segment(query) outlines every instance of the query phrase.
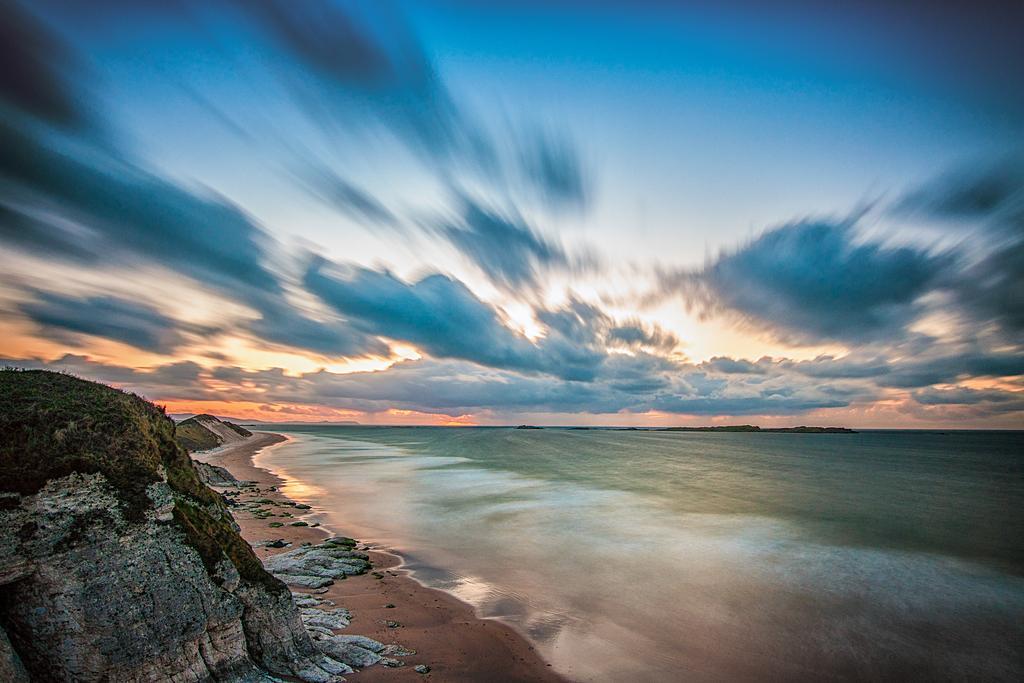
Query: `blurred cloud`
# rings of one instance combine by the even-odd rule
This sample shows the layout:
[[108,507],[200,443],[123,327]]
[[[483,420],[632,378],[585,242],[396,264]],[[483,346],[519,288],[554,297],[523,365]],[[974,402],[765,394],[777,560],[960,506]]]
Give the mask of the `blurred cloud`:
[[80,70],[80,64],[73,52],[46,24],[24,8],[18,0],[6,0],[0,16],[0,63],[4,64],[0,72],[0,91],[6,104],[53,124],[69,127],[82,127],[87,118],[69,83]]
[[922,312],[918,300],[936,285],[953,262],[951,255],[905,246],[896,248],[859,240],[854,222],[800,221],[769,230],[748,243],[718,256],[701,270],[670,273],[661,284],[667,291],[677,291],[708,315],[721,311],[731,312],[794,341],[842,340],[861,341],[899,334]]
[[588,198],[588,181],[584,167],[577,148],[566,135],[556,133],[550,130],[539,129],[525,135],[521,146],[520,159],[525,176],[546,203],[555,208],[564,207],[581,209],[586,206]]
[[716,356],[701,364],[701,367],[706,368],[711,371],[727,374],[764,374],[766,369],[759,365],[743,359],[734,359],[726,357]]
[[342,213],[365,225],[378,225],[391,228],[401,228],[399,220],[393,212],[368,192],[358,187],[325,164],[314,162],[307,157],[302,162],[302,170],[296,173],[300,183],[310,194]]
[[352,266],[340,267],[319,258],[313,260],[303,279],[304,286],[348,320],[351,326],[366,333],[412,343],[435,358],[458,358],[501,369],[550,374],[570,379],[591,379],[604,356],[602,351],[588,348],[577,339],[567,339],[565,330],[560,329],[535,344],[505,324],[494,307],[480,300],[461,282],[440,274],[429,275],[413,283],[407,283],[388,273]]
[[460,197],[458,214],[442,222],[436,231],[485,273],[495,284],[513,290],[525,286],[537,289],[542,272],[553,269],[568,270],[571,265],[569,256],[560,246],[544,238],[526,223],[522,216],[515,212],[502,214],[467,197]]
[[110,296],[98,296],[79,299],[53,293],[36,291],[32,301],[23,302],[19,307],[21,312],[41,327],[46,334],[58,336],[68,332],[96,336],[121,342],[145,350],[160,353],[169,353],[185,342],[185,335],[211,335],[217,331],[212,328],[184,323],[168,317],[150,306]]
[[1007,340],[1018,343],[1024,328],[1024,158],[1010,158],[999,163],[958,169],[896,200],[889,211],[898,216],[919,214],[943,224],[976,231],[977,236],[964,246],[967,265],[954,275],[951,287],[961,308],[976,325],[996,325]]

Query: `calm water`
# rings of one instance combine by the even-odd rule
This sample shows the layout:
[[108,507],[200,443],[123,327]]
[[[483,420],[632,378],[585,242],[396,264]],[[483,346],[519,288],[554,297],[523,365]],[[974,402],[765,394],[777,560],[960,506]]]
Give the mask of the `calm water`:
[[290,478],[289,493],[314,505],[326,524],[400,550],[420,581],[455,593],[487,616],[503,618],[527,634],[556,668],[579,680],[614,681],[857,679],[1022,679],[1024,669],[1024,433],[869,432],[851,435],[733,434],[463,428],[273,427],[294,439],[261,455],[258,462]]

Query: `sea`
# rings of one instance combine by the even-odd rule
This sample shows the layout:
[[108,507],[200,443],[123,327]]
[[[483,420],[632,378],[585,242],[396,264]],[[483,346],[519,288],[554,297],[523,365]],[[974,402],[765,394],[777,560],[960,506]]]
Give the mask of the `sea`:
[[722,433],[556,428],[538,429],[264,425],[264,429],[288,435],[289,441],[260,453],[256,462],[286,479],[285,494],[313,506],[318,519],[334,530],[396,550],[415,579],[469,602],[481,617],[503,620],[521,632],[560,673],[584,681],[1024,680],[1024,432],[964,431],[867,431],[849,434]]

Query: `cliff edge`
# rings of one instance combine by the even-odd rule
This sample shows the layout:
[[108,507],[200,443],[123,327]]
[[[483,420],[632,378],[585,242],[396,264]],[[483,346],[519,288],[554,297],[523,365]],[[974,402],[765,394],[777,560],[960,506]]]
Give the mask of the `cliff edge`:
[[185,450],[175,440],[175,424],[161,409],[138,397],[101,385],[53,372],[0,370],[0,677],[4,680],[153,681],[264,681],[277,674],[320,683],[345,680],[338,675],[351,669],[320,652],[309,637],[287,587],[267,571],[241,536],[221,497],[203,484]]

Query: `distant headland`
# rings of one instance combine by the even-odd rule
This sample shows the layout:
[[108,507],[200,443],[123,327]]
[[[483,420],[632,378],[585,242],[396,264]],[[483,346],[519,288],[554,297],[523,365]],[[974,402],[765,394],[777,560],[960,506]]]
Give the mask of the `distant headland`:
[[[723,425],[719,426],[706,426],[686,427],[682,426],[664,427],[614,427],[592,426],[571,426],[566,429],[583,431],[590,430],[621,431],[698,432],[778,433],[844,433],[849,434],[858,433],[854,430],[843,427],[802,426],[790,427],[771,427],[765,428],[755,425]],[[518,425],[515,429],[525,430],[542,429],[546,427],[530,425]]]
[[856,431],[845,427],[836,427],[806,426],[763,428],[756,425],[725,425],[721,426],[675,427],[660,428],[656,431],[710,432],[753,432],[776,433],[856,433]]

